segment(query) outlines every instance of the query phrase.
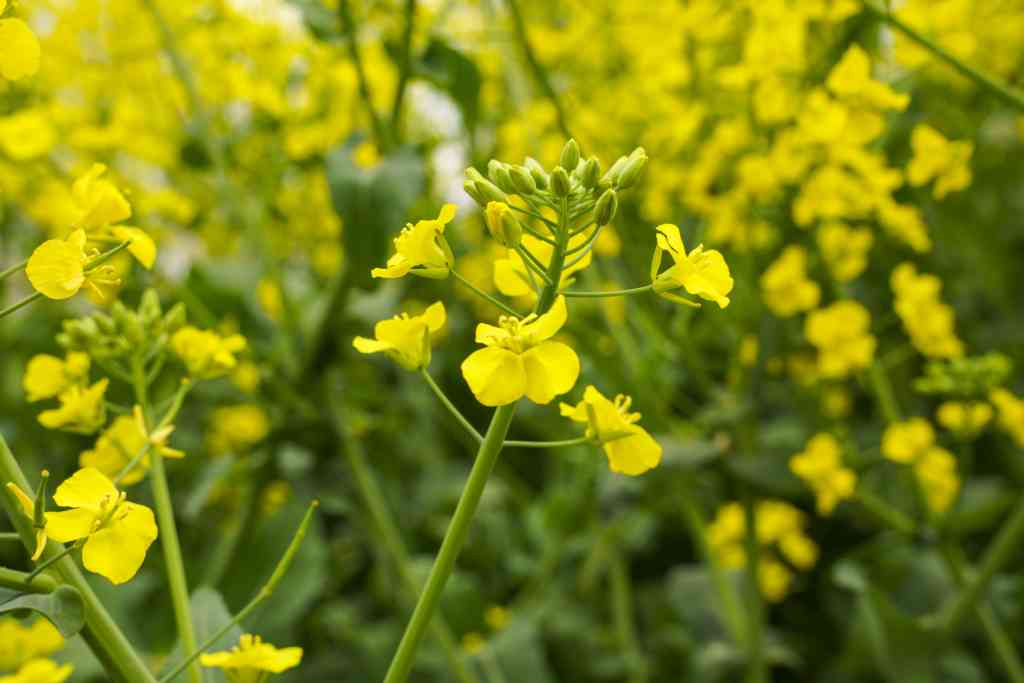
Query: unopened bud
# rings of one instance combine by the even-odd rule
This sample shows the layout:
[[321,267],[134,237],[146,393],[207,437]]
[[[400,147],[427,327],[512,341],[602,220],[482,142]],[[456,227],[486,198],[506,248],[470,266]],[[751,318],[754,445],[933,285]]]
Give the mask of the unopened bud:
[[524,164],[525,168],[529,171],[539,189],[543,190],[549,188],[549,175],[540,163],[535,159],[531,157],[526,157]]
[[563,148],[561,153],[559,166],[569,172],[571,172],[575,170],[580,160],[580,153],[578,145],[574,139],[570,138]]
[[594,214],[594,219],[597,226],[603,226],[609,224],[614,218],[617,212],[618,202],[616,192],[611,189],[607,189],[600,197],[595,205]]
[[647,155],[642,147],[638,147],[630,156],[619,174],[615,184],[620,189],[625,189],[634,185],[638,179],[647,162]]
[[559,165],[552,172],[550,178],[552,192],[557,196],[562,197],[568,196],[571,190],[571,184],[569,176],[565,169]]
[[578,176],[581,184],[587,189],[591,189],[597,186],[600,174],[600,163],[597,158],[592,156],[584,162],[580,168]]
[[620,156],[606,172],[601,178],[600,183],[600,187],[610,187],[616,184],[616,181],[619,175],[622,171],[628,160],[627,156]]
[[482,205],[486,204],[486,201],[478,190],[475,181],[466,179],[463,184],[463,188],[466,194],[472,198],[477,203]]
[[522,237],[522,227],[507,204],[500,202],[489,202],[484,213],[486,225],[492,237],[502,245],[511,248],[518,246]]
[[477,182],[486,179],[476,168],[472,167],[466,167],[465,174],[469,181]]
[[508,168],[512,183],[517,193],[521,195],[531,195],[535,193],[537,189],[537,184],[535,179],[527,169],[521,166],[513,166]]
[[488,176],[493,183],[504,192],[514,194],[516,190],[513,184],[507,166],[499,161],[492,159],[488,164]]
[[187,309],[183,303],[178,302],[165,314],[163,321],[164,331],[168,334],[172,334],[185,326],[187,319]]
[[476,189],[480,194],[482,199],[487,202],[493,201],[504,202],[507,198],[506,194],[494,184],[486,179],[480,179],[475,184]]
[[157,320],[162,316],[162,310],[158,294],[154,289],[147,289],[142,297],[139,308],[139,314],[146,324],[151,324]]

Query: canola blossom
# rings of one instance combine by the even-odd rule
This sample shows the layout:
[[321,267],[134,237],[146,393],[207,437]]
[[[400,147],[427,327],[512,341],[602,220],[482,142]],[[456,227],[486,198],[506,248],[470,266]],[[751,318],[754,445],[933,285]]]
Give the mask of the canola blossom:
[[378,322],[375,328],[375,340],[357,336],[353,341],[353,345],[360,353],[369,354],[384,352],[402,367],[408,370],[416,370],[427,367],[430,361],[432,335],[436,335],[444,327],[446,317],[443,303],[437,302],[427,308],[421,316],[410,316],[403,314],[392,319]]

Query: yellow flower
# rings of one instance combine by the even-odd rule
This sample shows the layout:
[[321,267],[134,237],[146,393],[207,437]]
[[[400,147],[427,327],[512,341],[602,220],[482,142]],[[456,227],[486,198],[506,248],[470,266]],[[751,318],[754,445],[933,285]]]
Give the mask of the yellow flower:
[[631,397],[619,394],[613,402],[603,395],[593,385],[585,388],[583,400],[575,406],[561,403],[560,413],[574,421],[588,424],[587,435],[601,443],[612,471],[632,476],[639,475],[658,465],[662,454],[661,446],[642,428],[636,424],[641,418],[640,413],[630,413]]
[[817,242],[822,255],[834,278],[840,282],[846,282],[859,276],[867,267],[867,255],[873,243],[873,237],[871,231],[865,228],[857,229],[849,227],[842,223],[829,223],[822,226],[817,232]]
[[915,127],[911,136],[913,156],[907,167],[907,179],[910,184],[917,186],[925,185],[934,178],[936,180],[933,190],[935,199],[941,199],[951,192],[962,190],[971,184],[972,176],[969,163],[973,152],[973,145],[966,141],[949,141],[931,126],[922,124]]
[[808,484],[815,494],[818,512],[823,515],[829,515],[840,501],[851,498],[856,488],[856,474],[851,470],[843,467],[840,444],[832,435],[827,433],[818,433],[811,438],[802,452],[795,455],[789,461],[790,469]]
[[136,483],[142,480],[150,466],[150,449],[156,449],[164,458],[181,458],[185,455],[182,451],[165,446],[166,440],[174,429],[172,424],[151,435],[146,434],[140,408],[136,406],[135,414],[131,416],[124,415],[117,417],[103,433],[99,436],[93,449],[82,452],[79,458],[79,467],[96,469],[113,480],[123,469],[146,449],[146,454],[121,478],[120,483],[126,486]]
[[38,39],[24,21],[16,18],[0,19],[0,45],[4,46],[0,52],[0,75],[9,80],[17,80],[34,74],[38,71],[41,51]]
[[50,152],[57,142],[57,133],[49,119],[48,113],[41,107],[21,110],[0,120],[0,146],[8,157],[14,161],[26,161],[44,156]]
[[488,626],[494,631],[499,631],[504,629],[507,625],[510,618],[507,609],[499,605],[492,605],[484,612],[484,619]]
[[851,105],[875,109],[887,109],[904,110],[909,103],[909,95],[897,93],[884,83],[872,79],[870,59],[867,52],[857,44],[848,49],[841,60],[830,72],[826,84],[829,90],[838,97]]
[[[510,297],[532,297],[536,294],[532,286],[527,266],[518,252],[509,248],[506,258],[499,258],[494,261],[493,279],[495,287],[503,294]],[[546,267],[554,254],[554,246],[529,234],[521,236],[521,247],[535,256],[540,263]],[[563,289],[571,285],[575,280],[574,275],[589,266],[592,261],[592,254],[588,251],[579,261],[575,261],[575,255],[567,260],[567,267],[563,267],[559,290]],[[570,238],[568,246],[569,250],[578,247],[587,241],[587,234],[581,233]]]
[[119,242],[131,242],[126,249],[145,269],[150,270],[155,263],[157,251],[156,244],[150,236],[139,228],[128,226],[113,226],[110,230],[112,236]]
[[245,338],[236,334],[223,337],[212,331],[198,329],[192,326],[186,326],[176,332],[171,339],[171,347],[184,363],[191,376],[197,379],[212,379],[225,375],[237,365],[236,354],[248,347]]
[[992,419],[994,410],[990,404],[983,402],[968,402],[946,401],[939,406],[936,415],[937,421],[947,429],[956,433],[962,438],[975,438]]
[[28,402],[34,402],[56,397],[72,386],[87,381],[90,364],[89,356],[82,352],[69,352],[63,360],[48,354],[35,355],[29,362],[22,383]]
[[108,379],[104,378],[90,386],[76,384],[62,392],[58,397],[61,404],[59,408],[43,411],[38,417],[38,422],[48,429],[58,429],[85,434],[92,434],[106,422],[106,413],[105,392],[109,383]]
[[436,219],[420,220],[414,225],[407,225],[394,240],[396,252],[388,261],[385,268],[373,268],[370,274],[375,278],[400,278],[410,273],[431,278],[442,279],[447,277],[454,259],[450,249],[443,236],[445,226],[455,217],[456,207],[452,204],[445,204]]
[[375,340],[356,336],[352,345],[360,352],[366,354],[385,352],[402,367],[408,370],[418,370],[429,365],[431,354],[431,337],[442,329],[447,316],[442,302],[436,302],[427,308],[423,314],[418,316],[410,316],[404,313],[394,318],[378,322],[375,327]]
[[892,461],[906,464],[914,462],[935,443],[935,435],[933,427],[927,420],[918,417],[889,425],[883,435],[881,450],[884,456]]
[[821,292],[819,285],[807,277],[807,253],[801,246],[791,245],[765,270],[760,279],[762,298],[769,309],[777,316],[785,318],[814,308],[819,304]]
[[55,652],[63,646],[64,640],[55,627],[47,620],[43,618],[36,619],[31,625],[23,625],[13,617],[2,617],[0,621],[0,670],[4,671],[17,669],[30,660],[46,656]]
[[479,402],[488,406],[497,406],[511,403],[525,396],[537,404],[548,404],[554,397],[570,390],[578,378],[581,365],[575,351],[563,343],[549,341],[563,326],[568,316],[564,296],[559,296],[550,310],[541,316],[533,314],[523,319],[510,316],[501,316],[498,327],[480,323],[476,331],[476,342],[487,346],[470,355],[461,365],[462,374]]
[[836,378],[845,376],[856,370],[865,368],[871,363],[876,346],[876,340],[870,333],[870,316],[867,310],[857,302],[846,300],[837,302],[826,308],[817,310],[809,314],[805,322],[805,336],[818,350],[819,372],[825,377]]
[[209,447],[212,453],[218,455],[229,453],[242,455],[265,438],[270,430],[270,421],[265,411],[260,406],[249,404],[243,404],[217,408],[213,413],[211,420],[211,428],[208,438]]
[[[662,224],[656,228],[657,242],[651,266],[651,276],[655,291],[665,298],[688,305],[700,305],[691,300],[672,294],[671,290],[683,287],[689,294],[715,302],[723,309],[730,303],[728,296],[734,283],[722,254],[715,250],[704,251],[703,244],[699,245],[688,254],[677,226],[669,224]],[[674,261],[673,265],[659,274],[663,252],[668,252]]]
[[[17,500],[26,516],[33,521],[33,525],[36,533],[36,545],[31,558],[34,561],[38,560],[45,548],[48,538],[44,520],[41,526],[36,525],[35,510],[35,501],[16,484],[9,481],[6,485],[8,490],[12,493]],[[0,666],[0,669],[5,668],[14,668]],[[48,473],[44,472],[44,476],[48,476]]]
[[35,289],[50,299],[61,300],[74,296],[87,281],[85,267],[89,259],[85,251],[86,235],[83,230],[76,230],[65,240],[47,240],[35,249],[26,266],[26,275]]
[[79,212],[76,227],[87,231],[92,229],[106,226],[126,220],[132,216],[131,207],[123,195],[111,181],[99,178],[108,168],[103,164],[96,163],[82,176],[75,180],[72,186],[72,195]]
[[480,633],[475,631],[471,631],[464,634],[461,643],[461,647],[464,652],[469,655],[475,655],[482,651],[486,645],[486,641]]
[[942,512],[948,509],[955,499],[960,487],[959,478],[956,471],[956,461],[954,456],[944,449],[936,447],[926,451],[914,465],[914,471],[923,490],[929,507],[936,512]]
[[767,601],[775,603],[782,601],[788,593],[793,579],[793,574],[783,563],[769,559],[762,562],[759,567],[758,580],[761,593]]
[[71,663],[60,666],[48,659],[32,659],[25,664],[14,674],[0,677],[0,683],[62,683],[69,678],[73,670]]
[[103,576],[115,584],[122,584],[133,578],[144,561],[148,548],[159,535],[152,511],[147,507],[126,501],[126,493],[118,491],[108,478],[95,468],[83,468],[57,487],[53,497],[57,504],[70,510],[46,513],[47,531],[52,539],[64,543],[85,539],[82,551],[83,564],[88,570]]
[[990,392],[990,399],[999,411],[999,424],[1014,440],[1018,446],[1024,448],[1024,399],[1020,399],[1004,388],[996,388]]
[[964,354],[964,346],[955,333],[955,315],[953,309],[939,299],[942,283],[935,275],[918,274],[913,263],[905,262],[896,267],[891,276],[891,286],[896,296],[895,309],[914,346],[923,354],[932,358],[957,358]]
[[201,655],[200,660],[201,664],[206,667],[223,669],[226,676],[231,683],[262,683],[270,673],[279,673],[295,667],[300,663],[303,653],[302,648],[294,647],[279,649],[268,643],[262,642],[258,635],[243,634],[238,645],[231,650]]

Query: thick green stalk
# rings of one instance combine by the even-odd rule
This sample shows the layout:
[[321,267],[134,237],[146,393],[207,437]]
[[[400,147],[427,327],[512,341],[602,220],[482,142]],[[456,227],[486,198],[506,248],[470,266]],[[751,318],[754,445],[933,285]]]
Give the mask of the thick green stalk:
[[626,657],[631,660],[630,669],[636,668],[629,679],[629,683],[645,683],[648,679],[648,668],[639,644],[633,621],[633,602],[631,581],[627,564],[621,553],[616,550],[610,563],[609,572],[612,611],[617,637]]
[[413,665],[416,650],[439,603],[445,586],[453,570],[456,559],[468,535],[472,520],[490,474],[496,462],[515,412],[516,403],[497,407],[478,454],[426,583],[420,595],[413,613],[383,683],[405,683]]
[[29,593],[49,593],[56,589],[57,583],[50,575],[44,574],[35,576],[22,572],[0,567],[0,588],[6,588]]
[[[111,675],[128,683],[155,683],[156,680],[105,608],[72,559],[66,556],[52,567],[62,583],[75,588],[81,596],[84,604],[86,626],[83,635],[98,657],[112,667]],[[2,436],[0,436],[0,483],[12,482],[27,492],[33,490]],[[0,494],[12,523],[19,531],[25,548],[30,551],[35,548],[35,533],[30,520],[9,495]],[[51,541],[42,555],[44,561],[64,551],[61,545]],[[36,577],[35,581],[47,580],[47,575]]]

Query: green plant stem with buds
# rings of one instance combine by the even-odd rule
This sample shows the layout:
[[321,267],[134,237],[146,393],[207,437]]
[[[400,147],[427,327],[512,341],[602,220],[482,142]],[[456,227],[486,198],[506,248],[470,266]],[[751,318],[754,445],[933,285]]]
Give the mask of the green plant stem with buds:
[[[114,679],[130,683],[155,683],[156,680],[87,582],[76,564],[70,557],[64,557],[55,563],[51,571],[56,574],[60,583],[70,586],[78,591],[84,603],[86,625],[83,636],[95,654],[111,667],[110,674]],[[27,517],[18,503],[3,489],[0,495],[12,524],[17,528],[27,552],[34,550],[36,541],[32,520]],[[2,436],[0,436],[0,483],[12,482],[24,490],[33,490]],[[45,561],[62,552],[63,547],[51,540],[41,557]],[[54,580],[47,573],[35,578],[33,583]]]
[[[162,548],[180,644],[186,656],[193,656],[198,651],[191,613],[190,599],[187,582],[174,515],[173,504],[165,472],[163,456],[159,449],[150,449],[150,467],[149,476],[160,533],[160,544]],[[151,433],[151,409],[148,397],[148,377],[141,353],[136,353],[132,360],[133,387],[136,400],[142,408],[147,433]],[[192,657],[188,666],[189,678],[192,683],[202,683],[202,671]]]

